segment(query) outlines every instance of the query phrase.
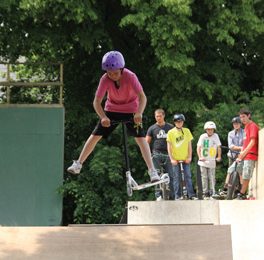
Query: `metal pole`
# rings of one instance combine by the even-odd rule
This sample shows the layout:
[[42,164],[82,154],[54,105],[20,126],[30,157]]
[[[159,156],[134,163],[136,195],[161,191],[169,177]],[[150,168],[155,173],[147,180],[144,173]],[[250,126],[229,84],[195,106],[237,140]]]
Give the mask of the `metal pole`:
[[123,135],[124,148],[125,152],[126,168],[127,171],[130,171],[129,161],[128,152],[127,140],[126,131],[126,124],[124,123],[122,123]]
[[61,81],[62,85],[60,85],[60,104],[62,104],[62,100],[63,88],[63,64],[60,64],[60,83]]
[[[7,82],[10,82],[10,64],[7,64]],[[11,103],[10,102],[10,86],[7,86],[7,104]]]

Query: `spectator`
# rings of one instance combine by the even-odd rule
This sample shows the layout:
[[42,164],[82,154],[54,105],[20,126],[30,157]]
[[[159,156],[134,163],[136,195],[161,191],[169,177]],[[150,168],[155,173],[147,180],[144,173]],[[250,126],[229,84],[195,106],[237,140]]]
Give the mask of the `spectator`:
[[[167,144],[166,140],[168,131],[173,128],[172,124],[165,122],[165,112],[161,109],[157,109],[154,114],[156,121],[157,122],[148,128],[146,138],[149,145],[152,139],[152,159],[154,167],[158,170],[160,170],[162,165],[164,173],[168,173],[170,178],[169,188],[170,190],[170,197],[174,199],[175,195],[174,186],[176,181],[176,177],[173,173],[172,165],[171,164],[167,149]],[[163,200],[161,191],[157,190],[155,195],[158,201]]]
[[183,114],[175,114],[173,120],[176,128],[169,130],[167,137],[167,147],[171,162],[173,166],[173,170],[176,177],[175,196],[175,200],[182,199],[182,192],[180,187],[181,181],[181,174],[180,165],[177,161],[185,161],[183,164],[185,181],[188,193],[189,199],[194,200],[199,199],[195,195],[193,188],[191,176],[190,164],[192,160],[192,146],[191,141],[193,140],[193,136],[188,128],[183,128],[183,123],[184,125],[185,118]]
[[[217,133],[215,133],[216,127],[215,123],[211,121],[205,122],[204,128],[206,132],[200,136],[199,140],[197,144],[197,153],[199,158],[198,165],[200,165],[203,193],[203,199],[213,199],[211,195],[214,195],[215,187],[215,175],[216,161],[219,162],[221,161],[221,143],[219,137]],[[210,189],[208,189],[208,179],[210,183]]]
[[[242,122],[245,126],[243,141],[243,147],[240,154],[239,154],[238,158],[244,160],[243,172],[242,175],[240,175],[242,186],[240,193],[237,194],[237,196],[236,200],[243,200],[247,199],[246,196],[246,192],[251,178],[252,178],[257,159],[258,147],[258,127],[251,119],[251,113],[247,108],[243,108],[239,111],[239,115]],[[253,153],[255,154],[250,154]]]
[[[243,138],[244,130],[245,129],[241,128],[242,124],[240,117],[234,117],[232,120],[233,127],[234,129],[228,133],[228,146],[230,150],[229,151],[227,155],[229,160],[229,167],[231,166],[238,156],[239,152],[242,150],[243,146]],[[222,199],[226,198],[227,194],[229,177],[230,174],[227,172],[225,183],[222,184],[223,188],[223,189],[218,191],[218,192],[219,193],[214,196],[213,197],[217,199]],[[242,169],[243,161],[238,165],[237,169],[238,171],[242,171]]]

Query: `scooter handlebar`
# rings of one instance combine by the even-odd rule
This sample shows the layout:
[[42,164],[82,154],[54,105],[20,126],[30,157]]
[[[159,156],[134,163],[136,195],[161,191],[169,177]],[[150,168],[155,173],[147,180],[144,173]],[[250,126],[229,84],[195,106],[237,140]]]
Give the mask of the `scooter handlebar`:
[[[217,159],[205,159],[205,161],[216,161],[217,163]],[[199,161],[202,161],[200,158]],[[222,157],[221,160],[222,162]]]
[[[131,118],[127,119],[115,120],[111,120],[111,124],[113,125],[122,123],[123,124],[130,123],[134,123],[134,118]],[[143,117],[142,120],[142,121],[146,121],[147,119],[147,117]]]

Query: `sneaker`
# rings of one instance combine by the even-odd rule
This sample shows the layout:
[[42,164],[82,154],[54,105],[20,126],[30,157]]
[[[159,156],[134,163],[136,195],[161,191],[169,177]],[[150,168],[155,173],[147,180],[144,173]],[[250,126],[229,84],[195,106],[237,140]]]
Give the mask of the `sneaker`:
[[162,196],[158,196],[160,197],[157,197],[156,201],[162,201],[163,200]]
[[80,160],[74,160],[72,166],[70,166],[67,170],[67,171],[72,173],[75,174],[79,174],[81,170],[82,166],[82,164],[78,161]]
[[237,200],[246,200],[247,199],[245,194],[239,193],[238,193],[236,198],[234,199]]
[[209,191],[205,191],[203,197],[204,200],[209,200],[210,199],[210,195]]
[[211,196],[215,199],[223,199],[227,197],[227,191],[223,190],[221,190],[219,189],[218,193],[214,195]]
[[193,196],[189,198],[191,199],[189,200],[197,200],[199,199],[195,196]]
[[240,190],[235,190],[234,195],[234,199],[236,199],[238,194],[240,193]]
[[212,195],[212,198],[217,199],[223,199],[224,197],[219,194],[214,194],[216,195]]
[[151,183],[153,183],[161,180],[160,179],[160,178],[156,170],[156,169],[153,168],[148,170],[148,175],[149,173]]
[[219,191],[219,195],[222,197],[226,197],[227,195],[227,191],[223,190],[221,191]]

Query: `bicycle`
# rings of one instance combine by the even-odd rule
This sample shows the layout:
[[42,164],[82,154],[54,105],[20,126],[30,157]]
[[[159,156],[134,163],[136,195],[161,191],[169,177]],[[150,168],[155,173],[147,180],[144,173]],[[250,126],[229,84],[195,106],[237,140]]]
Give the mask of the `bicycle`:
[[[169,175],[166,173],[163,174],[161,180],[153,183],[150,182],[138,185],[134,178],[132,176],[130,169],[128,151],[127,139],[126,130],[126,123],[129,123],[134,122],[134,119],[132,118],[128,120],[113,120],[112,119],[111,124],[122,124],[123,138],[124,147],[126,166],[126,176],[127,190],[127,194],[130,198],[133,194],[133,190],[139,190],[151,187],[152,186],[159,184],[169,184],[170,180]],[[143,118],[143,120],[146,120],[146,118]]]
[[[161,183],[157,185],[155,190],[157,195],[158,190],[159,191],[162,191],[162,196],[163,200],[169,200],[169,194],[170,192],[169,183]],[[160,169],[155,169],[159,172],[160,178],[163,178],[164,172],[164,167],[169,159],[169,156],[164,154],[154,153],[152,157],[155,161],[155,156],[160,155],[158,156],[162,156],[162,162],[159,163]],[[157,161],[156,164],[158,164]]]
[[[235,168],[233,172],[229,174],[227,197],[226,195],[227,200],[232,200],[239,191],[240,193],[241,188],[240,177],[238,170],[238,166],[240,166],[242,171],[242,164],[244,159],[237,158],[235,161]],[[221,146],[221,148],[223,148],[231,150],[230,148],[225,146]],[[258,155],[258,154],[250,152],[248,153],[251,154],[259,156]],[[239,152],[231,151],[238,154],[239,154]]]

